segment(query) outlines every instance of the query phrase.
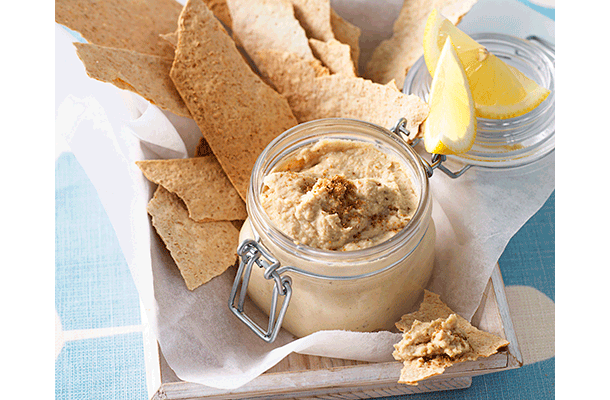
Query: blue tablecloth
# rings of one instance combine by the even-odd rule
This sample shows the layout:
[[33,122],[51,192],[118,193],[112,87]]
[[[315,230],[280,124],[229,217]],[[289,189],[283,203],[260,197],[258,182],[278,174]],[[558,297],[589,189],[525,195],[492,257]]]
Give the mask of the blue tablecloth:
[[[138,295],[113,229],[94,189],[83,170],[71,153],[65,152],[58,157],[56,163],[56,260],[55,281],[56,335],[56,399],[147,399],[142,328]],[[502,274],[507,289],[515,288],[514,295],[533,292],[552,303],[555,299],[555,200],[554,192],[541,209],[511,240],[499,261]],[[541,361],[530,356],[530,362],[518,369],[473,378],[471,388],[461,390],[405,396],[411,398],[434,399],[554,399],[555,383],[555,358],[548,354]],[[542,8],[524,0],[521,1],[554,20],[554,10]]]

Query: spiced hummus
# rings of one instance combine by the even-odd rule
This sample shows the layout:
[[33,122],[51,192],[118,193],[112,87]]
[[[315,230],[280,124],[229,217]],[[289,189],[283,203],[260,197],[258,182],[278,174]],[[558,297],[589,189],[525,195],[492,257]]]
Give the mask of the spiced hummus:
[[393,155],[381,152],[373,144],[356,141],[333,139],[326,139],[301,149],[278,165],[265,177],[261,195],[261,203],[266,213],[279,230],[291,238],[295,243],[326,250],[350,251],[370,247],[387,240],[404,228],[412,218],[417,208],[419,199],[405,166]]
[[394,356],[398,359],[406,360],[406,359],[442,357],[446,356],[450,358],[454,358],[464,354],[471,350],[471,348],[464,333],[460,332],[457,326],[457,318],[455,314],[451,314],[448,318],[444,319],[440,318],[430,322],[425,322],[415,321],[412,326],[410,331],[406,333],[404,339],[395,346]]

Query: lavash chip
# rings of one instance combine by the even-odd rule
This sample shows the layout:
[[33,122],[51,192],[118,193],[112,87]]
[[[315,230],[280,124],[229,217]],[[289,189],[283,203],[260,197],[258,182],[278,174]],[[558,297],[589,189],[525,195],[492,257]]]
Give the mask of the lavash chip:
[[[420,380],[443,373],[446,368],[457,363],[490,356],[510,344],[507,340],[487,332],[479,330],[462,317],[456,314],[446,305],[442,302],[439,295],[426,290],[421,304],[418,311],[405,315],[396,323],[396,327],[403,333],[403,339],[395,345],[394,358],[404,363],[399,382],[415,386]],[[445,354],[425,356],[409,353],[408,346],[414,343],[421,344],[415,339],[415,333],[434,324],[446,324],[452,321],[452,328],[453,334],[467,342],[467,348],[456,354],[451,353],[451,348],[445,349]],[[441,332],[442,336],[447,337],[447,332]]]
[[392,79],[392,80],[386,83],[385,86],[391,87],[393,89],[400,91],[400,90],[397,85],[395,79]]
[[306,32],[307,37],[323,41],[327,41],[335,38],[331,24],[331,10],[330,0],[290,0],[294,8],[294,14],[297,19]]
[[92,44],[74,43],[79,57],[85,66],[87,73],[91,78],[110,83],[122,89],[131,91],[143,97],[156,106],[182,116],[190,117],[189,111],[170,78],[169,74],[172,64],[172,59],[167,59],[154,55],[144,54],[129,50],[104,47]]
[[409,69],[423,54],[423,49],[422,45],[426,21],[432,10],[436,8],[452,23],[457,24],[466,13],[470,10],[477,0],[418,0],[404,2],[398,17],[394,24],[392,37],[381,42],[375,50],[366,67],[365,76],[375,82],[385,84],[394,78],[399,88],[403,86],[404,80]]
[[359,67],[360,48],[359,39],[361,35],[361,29],[341,17],[335,10],[331,8],[331,25],[335,38],[339,41],[350,46],[350,54],[355,67],[356,72],[358,75]]
[[178,33],[176,32],[178,31],[164,34],[160,34],[160,37],[164,40],[169,44],[175,49],[177,45],[178,37]]
[[193,290],[214,278],[220,275],[235,263],[237,255],[236,250],[239,238],[239,232],[231,222],[227,221],[197,222],[189,218],[187,209],[180,198],[166,190],[162,186],[158,186],[154,196],[150,201],[147,207],[147,211],[151,216],[153,225],[166,246],[180,271],[188,289]]
[[206,4],[206,5],[213,13],[227,28],[232,29],[232,20],[230,12],[227,4],[227,0],[203,0]]
[[[175,49],[177,47],[178,41],[178,32],[176,31],[177,32],[173,32],[165,34],[161,34],[160,37],[168,43]],[[252,61],[247,54],[243,48],[239,47],[238,48],[240,54],[249,65],[252,64]],[[252,67],[255,68],[255,66]]]
[[[286,99],[262,81],[242,58],[234,43],[202,0],[188,0],[179,18],[178,45],[170,76],[217,159],[241,197],[245,200],[251,172],[257,158],[264,148],[278,135],[297,124]],[[234,28],[238,22],[233,19]]]
[[[218,20],[228,29],[232,29],[232,21],[229,9],[227,4],[227,0],[203,0],[206,5]],[[178,38],[178,34],[177,30],[170,33],[160,34],[160,37],[166,41],[175,49],[177,45]]]
[[173,0],[159,0],[137,1],[113,0],[96,1],[88,0],[55,0],[55,18],[56,22],[80,33],[88,42],[102,46],[132,50],[140,53],[156,55],[165,58],[173,58],[174,51],[172,47],[161,39],[158,35],[176,30],[178,17],[182,8],[181,4]]
[[411,134],[408,139],[414,139],[418,134],[420,126],[427,117],[429,110],[428,105],[415,95],[406,95],[389,86],[377,84],[363,78],[324,73],[325,68],[318,63],[304,60],[295,55],[268,50],[258,52],[261,73],[287,99],[294,114],[300,122],[304,122],[324,118],[353,118],[373,123],[388,128],[392,127],[402,116],[408,120],[407,128]]
[[316,58],[318,58],[329,70],[333,74],[342,74],[347,76],[356,77],[356,71],[350,55],[350,47],[347,45],[342,43],[335,39],[324,41],[313,39],[309,39],[310,46]]
[[136,161],[136,163],[147,179],[162,186],[167,190],[175,194],[185,203],[189,213],[189,217],[195,221],[218,221],[245,220],[247,216],[245,204],[226,176],[219,163],[213,155],[209,156],[181,159]]
[[293,53],[305,59],[314,59],[305,31],[301,26],[295,16],[292,3],[287,0],[227,0],[233,23],[233,35],[258,67],[257,53],[259,50],[272,49]]

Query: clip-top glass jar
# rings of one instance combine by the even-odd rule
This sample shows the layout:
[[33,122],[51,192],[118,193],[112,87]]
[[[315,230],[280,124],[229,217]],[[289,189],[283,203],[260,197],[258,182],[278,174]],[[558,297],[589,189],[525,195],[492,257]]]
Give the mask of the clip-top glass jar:
[[[429,280],[432,273],[436,231],[431,215],[432,201],[426,171],[415,151],[400,138],[382,127],[361,121],[346,119],[323,119],[301,124],[283,133],[264,150],[254,166],[247,197],[248,217],[240,233],[240,246],[238,252],[241,260],[229,302],[230,309],[264,340],[273,342],[281,325],[294,335],[301,337],[320,330],[337,329],[366,332],[392,329],[395,322],[415,304]],[[298,150],[322,139],[338,139],[370,143],[380,151],[398,159],[409,174],[419,201],[418,208],[408,225],[387,241],[367,248],[351,251],[329,251],[296,244],[276,228],[262,207],[260,195],[264,178],[278,163]],[[247,316],[244,307],[246,289],[248,295],[260,309],[269,315],[269,323],[266,330]]]

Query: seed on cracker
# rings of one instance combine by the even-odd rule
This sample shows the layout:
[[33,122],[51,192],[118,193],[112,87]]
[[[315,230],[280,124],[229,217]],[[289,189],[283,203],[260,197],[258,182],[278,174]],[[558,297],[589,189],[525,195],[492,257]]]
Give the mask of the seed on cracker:
[[144,54],[129,50],[104,47],[91,44],[75,43],[78,55],[84,65],[89,76],[98,80],[110,83],[122,89],[128,90],[140,95],[153,104],[178,115],[190,117],[190,113],[169,76],[172,60],[153,55]]
[[394,79],[398,87],[402,87],[408,70],[423,54],[423,39],[426,20],[431,11],[436,8],[448,19],[456,25],[478,0],[439,0],[437,1],[405,1],[397,19],[394,24],[392,37],[381,42],[374,52],[366,67],[365,76],[375,82],[384,84]]
[[147,179],[162,186],[182,199],[186,205],[190,218],[196,221],[206,221],[213,220],[218,221],[245,220],[247,216],[245,204],[226,176],[219,163],[213,155],[183,159],[137,161],[136,163]]
[[234,43],[202,0],[188,0],[179,18],[179,35],[175,58],[170,75],[176,87],[226,174],[242,198],[245,199],[251,172],[257,158],[264,148],[278,135],[297,124],[286,99],[261,80],[242,58]]
[[193,290],[215,277],[220,275],[234,264],[237,256],[236,251],[238,244],[239,232],[231,222],[227,221],[197,222],[189,218],[187,209],[180,198],[166,190],[162,186],[158,186],[154,196],[150,201],[147,207],[147,211],[152,217],[152,224],[170,252],[179,269],[188,289]]
[[166,58],[173,58],[174,51],[172,47],[161,39],[158,35],[175,31],[182,6],[174,0],[159,0],[137,1],[113,0],[96,1],[90,0],[55,0],[55,18],[56,22],[80,33],[88,42],[102,46],[133,50],[140,53],[157,55]]
[[504,339],[487,332],[481,331],[470,324],[467,320],[456,314],[440,300],[440,296],[425,290],[424,299],[418,311],[405,315],[395,325],[404,333],[401,341],[394,345],[395,349],[393,355],[396,360],[403,361],[403,368],[398,382],[414,385],[419,381],[435,375],[442,374],[447,367],[457,363],[490,356],[510,343]]

